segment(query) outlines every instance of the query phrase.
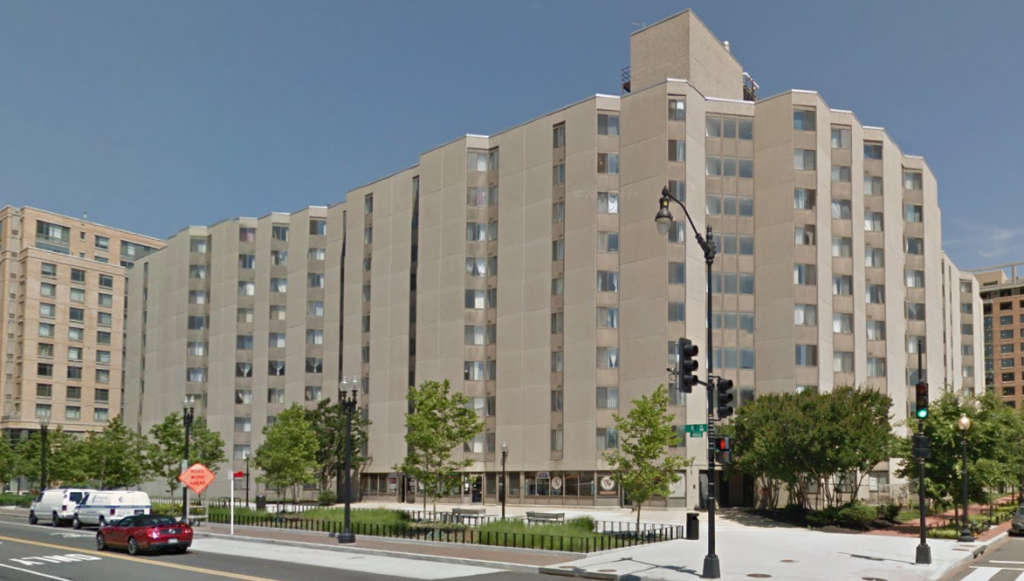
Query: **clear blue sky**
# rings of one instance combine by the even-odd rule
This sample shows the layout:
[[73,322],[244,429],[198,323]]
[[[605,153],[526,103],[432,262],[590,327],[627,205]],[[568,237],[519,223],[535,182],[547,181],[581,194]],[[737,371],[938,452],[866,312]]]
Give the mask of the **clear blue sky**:
[[420,152],[466,133],[491,134],[597,92],[618,94],[619,70],[628,64],[628,37],[635,23],[651,23],[690,6],[722,40],[730,40],[735,54],[768,96],[792,88],[815,89],[833,108],[852,109],[864,124],[884,126],[905,152],[925,156],[939,180],[946,250],[963,269],[1024,258],[1024,192],[1021,187],[1024,78],[1024,2],[876,1],[765,2],[761,1],[636,2],[326,1],[18,1],[0,0],[0,204],[32,205],[163,238],[187,225],[339,202],[347,190],[415,163]]

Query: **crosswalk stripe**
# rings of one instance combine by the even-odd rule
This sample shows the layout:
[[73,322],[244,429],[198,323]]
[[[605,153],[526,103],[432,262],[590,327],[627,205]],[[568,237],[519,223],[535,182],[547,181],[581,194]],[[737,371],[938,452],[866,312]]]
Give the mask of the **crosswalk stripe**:
[[997,574],[1003,570],[1002,568],[992,567],[978,567],[960,581],[988,581],[994,577]]

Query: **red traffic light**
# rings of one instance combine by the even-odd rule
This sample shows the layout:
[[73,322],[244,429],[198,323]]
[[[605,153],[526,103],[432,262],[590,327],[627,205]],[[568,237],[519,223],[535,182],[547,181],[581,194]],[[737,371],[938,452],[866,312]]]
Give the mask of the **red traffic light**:
[[727,437],[720,437],[716,439],[716,449],[721,452],[727,452],[731,450],[731,438]]

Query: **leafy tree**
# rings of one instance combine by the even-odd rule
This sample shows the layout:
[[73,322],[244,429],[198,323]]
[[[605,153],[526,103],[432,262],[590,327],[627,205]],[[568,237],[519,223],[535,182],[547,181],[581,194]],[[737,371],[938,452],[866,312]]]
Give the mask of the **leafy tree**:
[[7,437],[0,437],[0,482],[4,483],[8,482],[18,475],[18,458]]
[[763,494],[762,506],[774,508],[783,484],[790,490],[791,503],[806,505],[806,491],[811,483],[819,486],[829,507],[842,503],[841,485],[847,483],[855,493],[860,482],[875,465],[896,455],[896,439],[892,434],[890,397],[871,389],[839,387],[824,394],[809,391],[798,394],[769,394],[742,406],[733,422],[723,427],[723,431],[734,438],[734,467],[755,477]]
[[[88,455],[85,442],[74,435],[64,431],[62,427],[48,430],[47,439],[48,454],[47,458],[48,486],[83,486],[88,484],[89,478],[85,468],[88,463]],[[31,482],[41,483],[41,459],[42,445],[40,432],[34,432],[16,446],[15,451],[17,471]]]
[[613,413],[619,435],[619,449],[603,454],[604,459],[609,463],[615,479],[632,501],[637,515],[637,528],[639,532],[642,505],[655,496],[668,497],[671,492],[671,485],[680,481],[681,477],[678,472],[690,465],[692,460],[669,454],[669,449],[679,445],[680,439],[672,425],[676,414],[668,411],[669,396],[664,385],[660,385],[650,397],[644,395],[638,400],[633,400],[633,407],[625,417]]
[[84,444],[84,449],[87,460],[85,464],[87,479],[96,482],[101,489],[126,488],[136,486],[148,479],[150,472],[144,457],[149,444],[144,437],[129,429],[123,422],[122,416],[118,415],[105,426],[102,432],[90,432]]
[[257,450],[253,459],[255,464],[263,473],[256,480],[278,489],[293,488],[293,499],[297,498],[297,487],[301,485],[315,483],[317,466],[316,454],[317,450],[317,438],[303,408],[298,404],[294,404],[279,414],[274,424],[263,428],[264,441]]
[[[345,419],[339,403],[333,403],[328,399],[320,401],[315,409],[305,411],[307,419],[312,425],[317,441],[316,459],[317,463],[317,477],[322,490],[327,490],[332,478],[342,479],[344,469],[345,437]],[[364,419],[361,414],[355,413],[352,418],[352,459],[351,470],[355,474],[370,460],[364,453],[368,441],[367,430],[371,423],[369,419]]]
[[[961,397],[948,388],[929,407],[929,417],[923,422],[923,432],[930,438],[931,457],[925,461],[926,470],[925,491],[927,498],[942,505],[951,504],[958,509],[962,503],[962,488],[961,469],[963,453],[959,420],[964,413],[972,421],[967,434],[967,463],[969,500],[973,502],[987,502],[986,487],[1020,481],[1019,446],[1007,446],[1006,442],[1020,442],[1021,431],[1019,414],[1007,408],[994,393],[987,393],[979,397]],[[907,436],[901,449],[903,463],[899,476],[917,482],[919,474],[917,462],[912,456],[911,436]]]
[[[178,477],[181,472],[181,463],[184,457],[184,427],[182,414],[175,412],[170,414],[159,424],[153,426],[149,431],[150,443],[147,450],[147,471],[164,479],[172,495],[181,485]],[[225,444],[219,433],[210,430],[204,417],[195,417],[190,428],[190,463],[201,463],[216,473],[227,460],[224,450]]]
[[424,511],[427,495],[432,497],[435,512],[437,499],[458,484],[460,470],[472,464],[472,459],[453,459],[455,449],[472,439],[484,429],[484,423],[473,410],[465,406],[470,400],[464,393],[452,392],[449,381],[426,381],[418,387],[410,386],[407,398],[414,409],[406,414],[406,432],[407,454],[402,464],[394,466],[393,469],[413,476],[424,486]]

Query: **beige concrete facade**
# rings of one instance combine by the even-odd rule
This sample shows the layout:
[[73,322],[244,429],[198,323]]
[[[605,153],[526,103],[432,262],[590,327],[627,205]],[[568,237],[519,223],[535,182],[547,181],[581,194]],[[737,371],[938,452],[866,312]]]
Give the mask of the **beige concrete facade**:
[[0,207],[0,286],[4,307],[0,313],[0,326],[5,330],[0,337],[0,378],[3,388],[3,412],[0,429],[13,440],[39,428],[39,418],[46,416],[52,426],[78,433],[102,429],[109,419],[121,414],[122,402],[126,273],[138,259],[163,246],[163,241],[78,219],[28,207],[20,208]]
[[[317,379],[291,375],[292,356],[301,361],[301,337],[313,325],[324,324],[322,397],[330,397],[339,377],[359,377],[362,404],[372,422],[363,489],[368,496],[403,497],[404,479],[390,470],[404,455],[403,425],[408,384],[446,379],[471,398],[486,424],[485,434],[459,452],[472,461],[461,495],[465,502],[496,502],[502,443],[508,444],[509,501],[532,504],[619,504],[620,500],[601,452],[617,442],[612,415],[668,379],[665,369],[675,361],[672,342],[687,336],[702,349],[700,375],[704,375],[706,264],[679,210],[671,236],[660,236],[652,221],[663,186],[685,200],[699,231],[711,225],[719,251],[712,277],[715,374],[735,380],[741,405],[761,394],[868,384],[893,396],[895,422],[912,412],[908,387],[916,381],[916,339],[925,343],[924,367],[935,391],[944,384],[973,391],[981,353],[980,336],[962,333],[980,325],[977,289],[942,253],[937,184],[923,159],[904,155],[881,128],[863,126],[852,112],[831,109],[816,92],[794,91],[757,101],[736,59],[689,10],[633,34],[630,93],[621,97],[597,95],[492,136],[469,135],[425,152],[413,167],[348,192],[345,202],[327,210],[326,322],[302,320],[288,337],[287,401],[302,401],[300,387]],[[148,300],[178,307],[155,318],[149,307],[145,373],[129,364],[129,401],[143,430],[177,407],[186,389],[223,399],[239,388],[238,378],[217,376],[213,368],[233,369],[241,354],[210,347],[208,384],[185,387],[185,323],[188,239],[224,230],[225,242],[213,241],[213,256],[222,256],[224,273],[212,267],[212,280],[228,280],[208,333],[235,335],[233,290],[238,220],[183,232],[149,259],[149,287],[133,273],[130,295],[132,333]],[[251,404],[205,409],[214,424],[232,445],[256,447],[265,418],[263,378],[255,377]],[[700,502],[707,438],[686,436],[673,453],[695,458],[682,483],[663,504],[692,507]],[[706,422],[706,398],[699,393],[671,396],[678,429]],[[255,370],[266,368],[266,297],[269,287],[256,283]],[[865,483],[864,497],[880,498],[890,492],[890,467],[883,463]],[[288,222],[296,233],[309,218],[301,212],[258,220],[258,240],[275,221]],[[726,493],[727,504],[752,503],[752,488],[735,478]],[[252,418],[251,432],[232,432],[230,415]],[[134,378],[145,381],[145,396],[133,400]],[[309,266],[299,261],[288,265],[301,281]],[[270,246],[256,247],[257,275]],[[151,325],[171,326],[156,343]]]

